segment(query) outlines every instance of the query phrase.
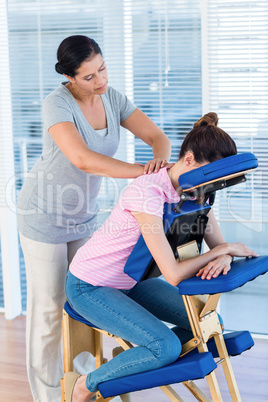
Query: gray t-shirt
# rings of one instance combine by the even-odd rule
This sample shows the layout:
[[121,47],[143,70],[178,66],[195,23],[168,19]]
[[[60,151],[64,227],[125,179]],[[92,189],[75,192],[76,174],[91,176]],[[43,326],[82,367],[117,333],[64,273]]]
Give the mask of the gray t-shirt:
[[91,235],[95,228],[98,209],[97,198],[100,188],[102,177],[84,172],[73,165],[58,147],[47,130],[55,124],[63,122],[70,122],[74,123],[90,150],[109,156],[113,156],[117,150],[120,137],[120,123],[128,118],[134,111],[136,107],[127,97],[109,86],[105,94],[101,96],[105,109],[107,121],[107,134],[99,133],[92,128],[86,119],[74,97],[63,82],[56,90],[46,97],[43,106],[43,119],[44,123],[43,138],[43,150],[41,156],[28,174],[19,195],[17,204],[18,226],[19,230],[25,237],[42,242],[51,243],[62,243],[82,238]]

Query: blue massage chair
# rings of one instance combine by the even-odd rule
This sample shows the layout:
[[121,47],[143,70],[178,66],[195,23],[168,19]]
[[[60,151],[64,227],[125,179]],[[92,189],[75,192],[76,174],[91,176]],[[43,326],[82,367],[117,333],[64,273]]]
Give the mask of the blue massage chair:
[[[208,280],[202,280],[199,276],[182,281],[178,286],[179,292],[182,296],[192,329],[193,338],[183,345],[181,354],[177,361],[166,367],[101,383],[96,398],[98,402],[111,400],[119,394],[123,401],[129,401],[131,392],[150,388],[159,387],[171,401],[180,401],[184,400],[172,389],[171,384],[182,383],[198,401],[207,401],[211,400],[201,391],[193,381],[202,378],[207,378],[212,401],[223,401],[215,373],[217,366],[222,364],[232,401],[242,401],[229,358],[240,354],[255,344],[248,330],[223,334],[223,325],[217,311],[217,306],[222,292],[228,292],[243,285],[268,271],[268,255],[255,258],[234,260],[230,273]],[[179,183],[183,190],[179,204],[165,204],[163,222],[167,238],[178,261],[196,257],[202,251],[202,243],[208,219],[207,215],[214,202],[217,191],[246,181],[246,175],[258,167],[258,161],[253,153],[241,153],[208,164],[180,176]],[[113,350],[113,356],[134,346],[127,341],[113,335],[87,321],[72,309],[66,301],[63,312],[63,330],[64,372],[73,371],[73,359],[82,351],[89,351],[95,358],[97,368],[106,361],[103,356],[103,334],[115,339],[121,345]],[[141,235],[124,268],[126,274],[138,281],[159,276],[161,274]],[[62,383],[62,402],[66,401]]]

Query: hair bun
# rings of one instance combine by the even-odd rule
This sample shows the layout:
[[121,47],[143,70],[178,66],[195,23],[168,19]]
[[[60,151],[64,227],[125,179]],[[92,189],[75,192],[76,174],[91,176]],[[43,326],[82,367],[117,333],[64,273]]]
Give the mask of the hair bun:
[[61,74],[65,74],[64,73],[61,66],[59,62],[58,61],[55,65],[55,69],[57,73]]
[[194,128],[205,126],[211,126],[209,125],[217,126],[218,122],[218,117],[216,113],[212,112],[206,114],[201,118],[194,124]]

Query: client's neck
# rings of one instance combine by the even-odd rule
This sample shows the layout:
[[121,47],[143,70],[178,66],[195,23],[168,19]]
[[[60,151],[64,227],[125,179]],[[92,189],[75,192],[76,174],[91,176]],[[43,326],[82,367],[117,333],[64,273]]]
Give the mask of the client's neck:
[[179,185],[178,178],[179,180],[180,175],[184,173],[183,168],[183,164],[181,160],[180,160],[176,162],[174,166],[167,170],[168,175],[174,188],[178,194],[180,194],[182,190]]

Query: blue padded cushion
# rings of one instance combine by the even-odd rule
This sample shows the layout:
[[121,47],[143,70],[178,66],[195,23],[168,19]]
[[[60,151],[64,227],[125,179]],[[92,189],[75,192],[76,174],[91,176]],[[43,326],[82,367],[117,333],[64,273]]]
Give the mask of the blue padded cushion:
[[[124,272],[129,276],[138,282],[140,282],[144,275],[148,266],[152,260],[152,256],[146,244],[142,235],[141,234],[130,255],[127,260],[124,268]],[[210,206],[206,205],[204,206],[195,203],[191,201],[186,201],[181,208],[181,212],[179,213],[174,211],[178,203],[171,204],[165,203],[164,206],[163,224],[165,233],[167,233],[171,225],[176,218],[182,215],[187,214],[193,213],[197,211],[201,211],[206,209]]]
[[[254,346],[254,342],[251,335],[248,331],[237,331],[231,332],[223,335],[225,343],[229,356],[235,356],[240,354]],[[207,343],[208,349],[212,354],[214,359],[219,357],[217,348],[215,342],[214,337],[211,337]],[[190,354],[197,354],[199,353],[196,347]]]
[[179,283],[178,288],[181,295],[213,294],[228,292],[243,285],[247,282],[254,279],[258,276],[267,272],[268,270],[268,256],[261,256],[254,258],[245,258],[234,261],[231,265],[231,269],[227,275],[221,275],[216,278],[213,278],[209,280],[203,280],[199,277],[193,277]]
[[218,179],[225,176],[236,173],[246,170],[256,168],[258,165],[258,161],[255,155],[251,153],[242,153],[230,156],[216,161],[186,173],[185,173],[179,177],[179,184],[182,189],[187,189],[204,183],[213,180]]
[[[254,342],[251,335],[249,331],[234,331],[236,332],[231,332],[223,335],[229,356],[234,356],[239,355],[246,350],[252,348],[250,347],[254,346]],[[214,338],[211,338],[207,343],[209,351],[211,352],[214,358],[219,357]]]
[[167,366],[161,368],[119,378],[114,380],[110,380],[99,384],[98,389],[104,398],[145,389],[171,384],[177,383],[189,380],[193,380],[203,378],[217,367],[210,352],[205,352],[192,355],[186,355],[177,359],[177,361]]
[[98,327],[94,325],[83,317],[76,312],[69,303],[67,300],[64,305],[64,309],[69,316],[78,321],[94,328],[98,328]]

